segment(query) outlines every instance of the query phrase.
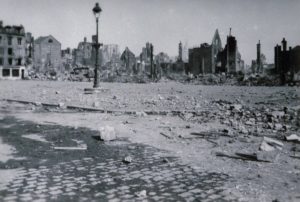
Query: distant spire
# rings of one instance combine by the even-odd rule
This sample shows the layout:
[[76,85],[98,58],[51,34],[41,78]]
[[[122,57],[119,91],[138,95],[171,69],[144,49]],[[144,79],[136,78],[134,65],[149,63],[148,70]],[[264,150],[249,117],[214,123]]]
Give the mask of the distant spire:
[[232,28],[230,27],[229,37],[230,35],[231,37],[231,34]]

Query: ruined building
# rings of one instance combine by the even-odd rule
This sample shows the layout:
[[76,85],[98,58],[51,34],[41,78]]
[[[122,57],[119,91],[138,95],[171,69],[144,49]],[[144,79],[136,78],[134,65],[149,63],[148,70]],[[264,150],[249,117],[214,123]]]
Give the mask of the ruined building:
[[256,44],[256,49],[257,55],[256,60],[252,60],[251,68],[251,72],[255,74],[260,74],[264,73],[264,68],[265,68],[267,64],[266,63],[266,58],[264,54],[263,54],[261,50],[261,46],[260,39],[257,45]]
[[188,44],[186,41],[183,47],[182,54],[182,59],[184,63],[188,63]]
[[151,43],[147,42],[145,47],[142,48],[142,51],[140,55],[140,62],[139,60],[140,65],[139,69],[145,71],[145,73],[149,73],[151,76],[153,73],[154,66],[153,59],[153,45]]
[[200,47],[192,48],[194,49],[189,49],[189,72],[195,75],[201,74],[214,73],[216,72],[216,67],[218,63],[219,58],[218,57],[220,51],[221,53],[222,49],[222,45],[218,30],[216,30],[211,44],[205,43],[201,44]]
[[287,80],[291,80],[296,73],[299,73],[300,69],[300,46],[297,46],[293,48],[291,47],[290,46],[288,50],[287,47],[287,42],[284,37],[282,41],[282,46],[279,46],[278,43],[274,49],[275,54],[274,55],[275,71],[279,74],[280,74],[282,84],[284,84]]
[[77,66],[90,66],[95,65],[92,59],[92,52],[93,46],[91,42],[87,42],[87,38],[85,37],[84,36],[84,40],[78,44],[76,51],[75,49],[74,60],[74,64]]
[[181,40],[178,46],[178,56],[177,61],[182,62],[183,60],[183,52]]
[[145,63],[145,65],[146,65],[150,64],[151,52],[151,46],[152,44],[148,42],[147,42],[145,47],[142,48],[142,51],[140,55],[140,61]]
[[61,43],[51,35],[47,36],[42,36],[38,38],[34,41],[34,65],[37,70],[43,72],[51,70],[60,71],[62,63],[61,58]]
[[3,22],[0,20],[0,78],[7,79],[19,79],[24,77],[27,49],[25,29],[22,25],[18,26],[3,26]]
[[105,64],[112,61],[116,60],[120,58],[120,54],[119,47],[117,44],[107,44],[103,45],[102,51],[103,59],[103,64]]
[[257,64],[256,72],[258,73],[262,73],[263,71],[263,66],[261,58],[261,46],[260,39],[257,45],[257,53],[256,66]]
[[218,53],[218,63],[221,65],[217,65],[217,72],[225,72],[229,74],[233,74],[244,71],[244,62],[241,58],[241,55],[238,50],[237,41],[235,37],[231,35],[231,27],[230,30],[229,36],[227,36],[227,42],[225,46],[224,50]]
[[130,73],[134,71],[135,71],[136,65],[136,58],[133,52],[130,51],[128,47],[127,46],[121,56],[121,61],[122,61],[126,71]]
[[[90,67],[94,68],[96,59],[96,51],[93,44],[95,44],[95,36],[92,36],[92,42],[88,42],[86,37],[84,37],[84,40],[78,44],[77,49],[75,49],[74,54],[74,58],[73,62],[75,66],[82,67]],[[104,56],[103,51],[105,46],[106,48],[104,49],[108,51],[109,49],[108,47],[102,44],[99,45],[101,45],[99,50],[98,53],[98,62],[102,67],[105,62],[104,60]],[[108,54],[107,53],[106,58],[108,58],[111,56]]]

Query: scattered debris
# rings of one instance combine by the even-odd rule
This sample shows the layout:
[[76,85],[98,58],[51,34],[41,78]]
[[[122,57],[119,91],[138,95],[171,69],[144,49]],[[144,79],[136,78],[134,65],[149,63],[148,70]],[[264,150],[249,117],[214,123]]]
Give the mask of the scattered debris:
[[93,107],[99,107],[100,105],[101,104],[97,101],[96,100],[93,104]]
[[110,126],[106,126],[104,127],[100,127],[99,130],[100,140],[105,141],[109,141],[116,140],[117,138],[116,133],[114,128]]
[[267,143],[268,142],[263,141],[261,144],[259,149],[262,151],[274,151],[275,149],[275,148]]
[[124,158],[123,161],[123,162],[128,164],[132,162],[132,157],[130,156],[128,156]]
[[[263,140],[262,145],[260,147],[261,150],[266,151],[271,151],[275,150],[271,148],[275,148],[281,150],[282,150],[282,148],[284,144],[279,141],[276,140],[268,137],[264,137]],[[267,150],[264,150],[265,149]]]
[[240,104],[235,104],[230,106],[230,110],[235,110],[239,111],[244,107]]
[[168,139],[173,139],[173,137],[165,133],[161,132],[160,133],[160,134]]
[[287,141],[300,142],[300,137],[299,136],[295,134],[291,134],[291,135],[285,137],[285,138]]
[[60,108],[63,108],[65,105],[65,103],[61,102],[58,104]]
[[143,198],[147,196],[147,194],[146,190],[141,190],[143,191],[136,192],[135,195],[136,197]]
[[87,146],[83,147],[84,146],[80,147],[52,147],[56,150],[86,150],[87,148]]
[[48,143],[48,141],[43,137],[39,134],[29,134],[27,135],[22,135],[22,137],[33,140],[45,143]]
[[146,117],[148,115],[144,112],[142,111],[140,112],[135,112],[136,116],[139,117]]

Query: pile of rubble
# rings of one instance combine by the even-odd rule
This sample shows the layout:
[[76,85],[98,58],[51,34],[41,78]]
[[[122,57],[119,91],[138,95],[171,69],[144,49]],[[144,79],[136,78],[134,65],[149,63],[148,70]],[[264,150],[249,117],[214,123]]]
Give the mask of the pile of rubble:
[[243,78],[243,76],[242,75],[238,75],[234,76],[232,75],[218,74],[207,74],[201,75],[201,74],[196,76],[190,75],[186,80],[185,82],[191,83],[197,85],[239,85],[239,83]]
[[253,75],[253,74],[251,75],[246,77],[241,81],[239,83],[240,85],[251,86],[277,86],[281,85],[279,76],[275,76],[259,75]]
[[284,148],[290,151],[286,151],[292,158],[300,158],[300,150],[294,147],[290,148],[283,143],[287,141],[300,143],[300,108],[286,108],[270,107],[268,108],[264,106],[258,107],[252,107],[246,106],[240,103],[233,103],[222,100],[217,100],[212,103],[216,110],[212,111],[204,111],[194,114],[183,114],[182,119],[196,123],[204,123],[218,121],[226,128],[224,129],[207,134],[202,134],[203,137],[212,137],[219,138],[223,136],[229,137],[229,143],[232,143],[238,140],[244,141],[248,143],[253,142],[260,141],[259,147],[252,146],[252,148],[246,148],[253,151],[244,153],[240,151],[236,151],[234,154],[223,152],[217,152],[216,155],[219,156],[239,159],[246,160],[267,162],[271,162],[275,161],[279,151]]
[[28,74],[25,79],[30,80],[38,80],[43,81],[47,80],[54,81],[63,81],[70,80],[69,77],[69,73],[67,72],[62,73],[60,72],[52,71],[40,72],[32,71],[28,71]]

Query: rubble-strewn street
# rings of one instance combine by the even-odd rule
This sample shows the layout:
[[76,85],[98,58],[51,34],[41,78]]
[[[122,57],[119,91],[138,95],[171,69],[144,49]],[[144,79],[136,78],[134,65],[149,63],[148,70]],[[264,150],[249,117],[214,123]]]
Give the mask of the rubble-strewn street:
[[0,92],[0,145],[0,200],[7,201],[23,200],[28,201],[38,200],[91,201],[105,200],[118,201],[146,200],[167,201],[181,200],[194,201],[300,201],[299,175],[300,171],[300,146],[299,142],[300,132],[300,89],[296,87],[253,87],[188,85],[174,82],[141,84],[101,83],[102,92],[95,94],[85,94],[84,89],[90,87],[91,83],[22,81],[1,81]]

